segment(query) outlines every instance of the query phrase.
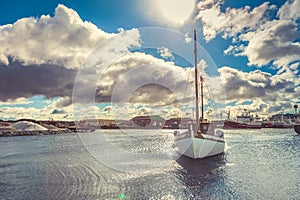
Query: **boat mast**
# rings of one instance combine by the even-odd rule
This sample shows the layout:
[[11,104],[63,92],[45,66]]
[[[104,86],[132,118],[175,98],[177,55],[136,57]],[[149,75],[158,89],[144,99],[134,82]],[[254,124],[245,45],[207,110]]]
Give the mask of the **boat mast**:
[[195,88],[196,104],[196,132],[198,131],[199,127],[199,106],[198,97],[199,99],[198,94],[198,78],[197,61],[197,50],[196,35],[196,31],[194,28],[194,59],[195,75]]
[[200,84],[201,88],[200,86],[201,96],[201,120],[203,123],[204,119],[204,100],[203,102],[204,98],[203,89],[203,84],[204,80],[202,74],[200,77],[200,82],[201,86]]

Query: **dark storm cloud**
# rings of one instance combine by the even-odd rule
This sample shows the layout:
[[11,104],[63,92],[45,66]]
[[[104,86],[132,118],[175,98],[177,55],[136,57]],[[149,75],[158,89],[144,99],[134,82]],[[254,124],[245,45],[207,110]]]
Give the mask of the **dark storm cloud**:
[[45,64],[41,65],[37,65],[23,66],[20,62],[15,62],[8,66],[0,65],[0,101],[6,101],[10,99],[16,99],[22,97],[29,98],[36,95],[42,95],[49,98],[60,96],[71,96],[73,88],[74,79],[77,71],[72,69],[67,69],[63,67],[59,66],[49,65]]

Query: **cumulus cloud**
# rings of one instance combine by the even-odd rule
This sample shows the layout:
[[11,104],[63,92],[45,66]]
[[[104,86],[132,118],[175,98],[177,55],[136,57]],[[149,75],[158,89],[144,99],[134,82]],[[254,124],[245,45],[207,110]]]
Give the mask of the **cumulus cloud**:
[[290,1],[286,1],[284,5],[282,6],[278,12],[278,17],[279,15],[280,19],[288,19],[297,20],[299,18],[300,12],[300,0],[288,0]]
[[175,94],[174,94],[167,88],[160,85],[154,84],[147,84],[140,87],[132,93],[129,103],[137,103],[150,104],[153,106],[162,106],[166,105],[175,104],[177,101]]
[[[185,112],[184,109],[189,110],[193,109],[195,100],[194,93],[194,68],[182,68],[177,66],[171,62],[165,62],[161,59],[159,59],[147,54],[138,52],[129,53],[116,60],[102,73],[96,88],[97,93],[96,102],[111,102],[115,105],[113,110],[118,119],[127,119],[142,113],[158,114],[165,117],[172,116],[191,116],[191,112]],[[204,105],[209,106],[213,109],[215,109],[214,103],[218,101],[224,101],[225,93],[219,78],[215,77],[209,77],[205,71],[208,64],[202,59],[198,65],[200,74],[204,75],[205,81],[204,83],[205,87],[204,94],[205,96]],[[176,109],[176,113],[172,112],[167,112],[170,110]],[[181,110],[181,113],[178,114],[177,110]],[[140,108],[147,108],[146,110]]]
[[0,108],[0,118],[3,119],[20,119],[27,118],[25,119],[45,120],[53,119],[56,120],[74,120],[73,116],[72,115],[72,111],[70,107],[66,107],[63,109],[52,109],[52,107],[48,106],[47,106],[43,108],[27,107],[23,107],[17,106],[18,107],[10,106],[8,107],[4,107]]
[[[0,118],[3,119],[19,119],[23,118],[36,119],[43,119],[45,115],[45,113],[42,113],[40,109],[35,108],[31,107],[27,108],[19,107],[3,107],[5,108],[0,108]],[[47,116],[49,116],[48,114],[47,112]]]
[[268,1],[259,6],[251,10],[249,6],[242,8],[236,9],[238,8],[229,8],[224,12],[221,11],[221,1],[209,0],[201,1],[198,5],[199,12],[197,18],[201,20],[203,24],[203,32],[206,40],[208,41],[216,37],[217,34],[223,33],[224,38],[232,37],[236,35],[240,32],[246,29],[252,30],[259,26],[262,22],[265,13],[270,7]]
[[26,98],[22,97],[12,100],[8,101],[10,102],[6,101],[1,102],[0,100],[0,104],[1,106],[12,105],[24,105],[33,103],[34,102]]
[[174,60],[174,57],[172,53],[169,49],[165,47],[160,47],[162,48],[158,48],[157,51],[160,55],[162,58],[170,60]]
[[63,110],[54,109],[51,113],[53,115],[61,114],[65,114],[67,113]]
[[[232,102],[238,102],[238,106],[236,106],[236,109],[240,109],[242,107],[247,108],[253,111],[269,113],[274,113],[278,112],[281,106],[281,111],[289,111],[296,102],[300,95],[300,90],[299,81],[296,76],[287,72],[280,74],[274,76],[269,73],[263,72],[259,70],[253,71],[248,73],[244,72],[228,67],[223,67],[219,69],[221,78],[224,82],[224,85],[226,92],[227,101]],[[251,100],[252,104],[245,106],[241,106],[243,102]]]
[[68,68],[78,68],[82,63],[88,54],[101,42],[112,37],[113,34],[106,33],[98,28],[93,24],[81,19],[77,12],[60,4],[55,10],[54,16],[44,15],[38,18],[31,17],[20,19],[13,24],[11,24],[0,26],[0,63],[9,64],[9,58],[20,61],[25,65],[36,65],[48,63],[48,64],[64,66]]
[[107,68],[102,74],[97,85],[97,98],[98,102],[106,102],[111,101],[112,95],[114,95],[113,101],[118,102],[125,100],[137,103],[155,103],[163,105],[165,104],[169,104],[175,101],[173,92],[177,90],[177,94],[181,100],[183,92],[185,87],[187,74],[186,70],[174,65],[174,63],[167,63],[162,60],[146,54],[138,52],[133,53],[129,53],[118,59]]
[[63,97],[61,97],[54,101],[46,107],[46,109],[51,110],[60,109],[64,109],[71,106],[72,105],[72,101],[71,97],[67,96]]
[[191,38],[189,33],[186,33],[185,36],[185,43],[191,43],[192,42],[192,38]]
[[299,59],[300,51],[300,43],[295,41],[300,37],[300,33],[297,29],[297,25],[295,22],[287,20],[272,20],[274,21],[267,22],[254,32],[249,32],[242,35],[240,37],[242,40],[248,42],[248,44],[240,54],[248,57],[249,61],[248,65],[255,65],[262,66],[268,64],[271,60],[278,66],[284,66],[294,61]]
[[277,11],[277,15],[279,18],[270,19],[271,11],[276,11],[277,7],[266,2],[252,9],[248,6],[241,8],[232,8],[228,7],[225,11],[221,10],[222,1],[211,0],[201,1],[198,5],[199,13],[196,17],[201,20],[203,24],[203,33],[207,42],[220,34],[227,39],[232,38],[233,44],[228,47],[224,52],[226,54],[232,54],[236,56],[247,56],[249,61],[248,65],[262,66],[273,62],[275,66],[284,67],[299,59],[300,47],[299,39],[300,35],[297,21],[300,17],[299,4],[299,0],[288,1]]
[[[184,102],[194,102],[194,67],[182,68],[177,66],[171,62],[165,62],[161,59],[159,59],[147,54],[139,52],[132,53],[129,53],[118,59],[113,63],[102,73],[96,88],[97,94],[96,98],[97,102],[108,102],[112,101],[116,103],[126,102],[152,105],[153,106],[161,106],[174,105]],[[203,60],[201,60],[198,65],[199,73],[204,76],[206,89],[205,92],[206,97],[216,100],[220,100],[225,98],[221,83],[219,77],[210,77],[206,72],[208,64]]]

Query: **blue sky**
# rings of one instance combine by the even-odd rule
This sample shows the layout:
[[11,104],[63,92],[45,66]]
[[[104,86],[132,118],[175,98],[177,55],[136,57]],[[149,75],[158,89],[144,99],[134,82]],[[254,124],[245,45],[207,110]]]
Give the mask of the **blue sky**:
[[[170,29],[185,34],[189,34],[187,38],[191,37],[192,30],[196,27],[198,34],[198,41],[211,57],[224,81],[224,87],[227,93],[228,108],[237,111],[245,107],[255,112],[262,113],[292,112],[291,105],[299,102],[299,83],[297,79],[299,75],[299,14],[298,10],[299,0],[288,1],[280,0],[264,1],[260,0],[252,1],[237,1],[227,0],[223,2],[211,0],[196,2],[194,8],[181,23],[172,20],[183,6],[176,1],[171,1],[173,5],[161,7],[158,1],[117,0],[85,1],[80,0],[72,1],[59,1],[55,0],[47,1],[30,0],[24,1],[9,1],[5,0],[0,2],[0,42],[4,45],[0,52],[1,69],[10,75],[5,77],[22,76],[20,84],[24,85],[23,92],[17,91],[22,85],[13,85],[8,81],[4,81],[0,90],[3,95],[0,99],[3,103],[0,108],[4,108],[2,118],[19,118],[12,113],[19,112],[26,116],[26,109],[36,112],[52,113],[55,106],[60,105],[59,109],[64,110],[65,116],[70,116],[70,94],[77,68],[73,66],[82,62],[87,54],[82,52],[91,47],[87,43],[93,41],[87,41],[86,47],[76,51],[74,45],[81,46],[80,35],[97,33],[97,42],[110,38],[113,34],[118,34],[121,27],[125,32],[136,28],[153,27]],[[182,56],[174,54],[182,47],[175,47],[173,57],[162,57],[163,54],[155,49],[140,51],[144,53],[168,61],[174,61],[176,66],[184,68],[188,66]],[[75,25],[71,23],[62,27],[58,25],[63,19],[55,19],[56,13],[61,13],[63,17],[68,18],[76,12],[82,21]],[[53,26],[57,26],[57,32],[66,33],[68,40],[63,43],[56,41],[56,37],[50,34],[55,33]],[[110,105],[103,95],[99,112],[103,113],[104,107]],[[46,74],[60,74],[55,81],[49,83]],[[57,53],[50,49],[55,48],[50,44],[51,40],[62,49]],[[135,54],[137,60],[153,59],[140,54]],[[16,26],[15,22],[21,19],[27,19],[31,17],[37,21],[24,20]],[[41,19],[43,15],[50,15],[49,19],[43,24]],[[157,36],[154,39],[163,44],[163,37]],[[171,12],[171,16],[166,16],[171,6],[176,9]],[[38,79],[34,78],[30,79],[30,73],[43,78]],[[18,30],[24,29],[24,36],[19,35]],[[31,47],[31,45],[37,45],[40,43],[46,47]],[[67,55],[58,56],[69,50]],[[93,25],[83,24],[85,20]],[[8,24],[13,24],[12,27],[6,28]],[[12,42],[20,40],[22,44]],[[8,108],[14,108],[7,113]],[[29,28],[20,24],[27,24]],[[85,29],[88,33],[81,33]],[[37,89],[33,85],[40,85]],[[28,82],[31,86],[25,87]],[[185,1],[187,5],[189,1]],[[28,77],[24,76],[28,73]]]

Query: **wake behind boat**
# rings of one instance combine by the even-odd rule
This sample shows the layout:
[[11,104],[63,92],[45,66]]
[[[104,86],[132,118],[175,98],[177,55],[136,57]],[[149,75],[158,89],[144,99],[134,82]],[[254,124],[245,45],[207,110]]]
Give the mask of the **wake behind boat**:
[[195,123],[189,124],[188,130],[178,130],[174,131],[175,143],[178,148],[180,154],[181,154],[194,159],[203,158],[220,154],[224,152],[225,145],[224,136],[222,129],[218,128],[217,125],[205,120],[204,121],[203,90],[203,78],[204,77],[200,76],[201,90],[201,104],[202,112],[201,121],[199,121],[199,113],[198,90],[198,82],[197,59],[196,32],[194,29],[194,41],[195,73],[195,86],[196,108],[196,118]]

